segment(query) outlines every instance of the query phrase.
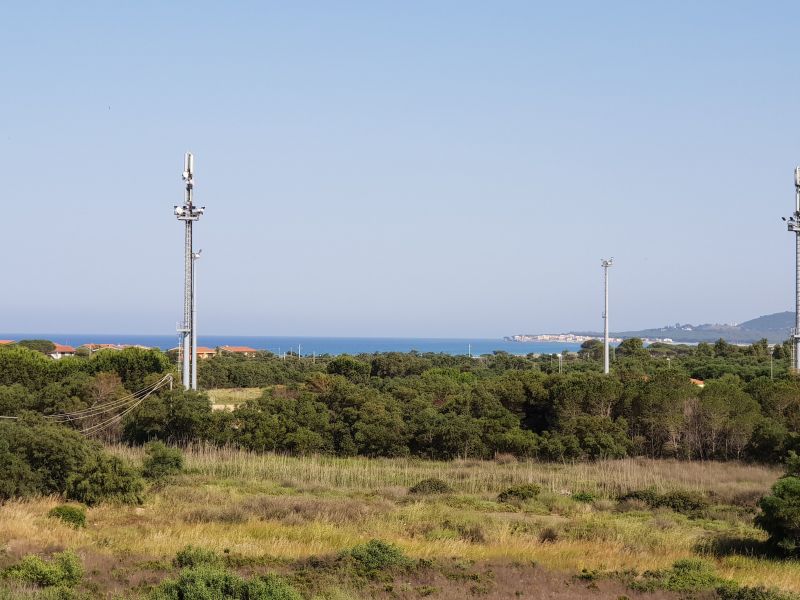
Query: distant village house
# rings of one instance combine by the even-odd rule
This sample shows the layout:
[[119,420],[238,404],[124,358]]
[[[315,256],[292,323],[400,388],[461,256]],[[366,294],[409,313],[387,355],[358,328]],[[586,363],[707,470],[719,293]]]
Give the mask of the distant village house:
[[74,347],[68,345],[64,345],[55,343],[54,348],[48,355],[54,359],[60,359],[64,357],[71,356],[75,356],[76,352]]
[[244,346],[221,346],[219,351],[226,353],[236,354],[248,357],[254,357],[258,352],[256,349]]

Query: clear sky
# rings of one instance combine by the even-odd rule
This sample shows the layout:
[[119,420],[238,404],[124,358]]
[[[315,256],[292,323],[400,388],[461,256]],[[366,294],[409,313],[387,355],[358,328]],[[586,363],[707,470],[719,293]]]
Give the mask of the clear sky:
[[196,155],[196,200],[208,209],[197,228],[200,331],[209,334],[493,337],[516,333],[602,328],[602,257],[613,256],[611,329],[629,329],[678,322],[731,322],[793,307],[793,240],[779,219],[793,210],[792,169],[800,160],[800,10],[793,2],[489,2],[406,0],[399,2],[8,2],[0,5],[0,222],[2,233],[0,324],[1,331],[172,333],[182,310],[182,229],[171,209],[183,199],[180,175],[185,150]]

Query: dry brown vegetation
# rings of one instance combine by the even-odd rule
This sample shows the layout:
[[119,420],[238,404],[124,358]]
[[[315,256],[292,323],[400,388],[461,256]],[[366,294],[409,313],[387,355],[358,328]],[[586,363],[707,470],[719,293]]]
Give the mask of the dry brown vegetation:
[[[190,544],[242,559],[243,563],[281,570],[312,556],[330,556],[374,538],[397,544],[410,558],[467,561],[474,569],[495,574],[487,579],[486,597],[517,597],[513,593],[538,585],[551,585],[553,598],[580,598],[587,588],[571,578],[583,569],[601,572],[668,568],[675,560],[701,555],[711,561],[719,575],[747,585],[766,585],[800,593],[800,563],[752,556],[765,535],[752,526],[752,504],[781,474],[776,469],[733,463],[695,463],[631,459],[581,464],[544,464],[503,460],[436,462],[418,460],[280,456],[194,446],[186,451],[187,472],[150,490],[143,507],[104,505],[89,509],[87,528],[76,530],[45,516],[59,500],[50,498],[11,502],[0,507],[0,547],[5,548],[4,565],[28,552],[45,553],[72,547],[89,565],[119,564],[114,574],[98,566],[98,588],[110,593],[163,578],[176,551]],[[714,506],[700,519],[661,509],[653,511],[635,500],[616,502],[619,494],[650,487],[661,490],[688,489],[710,493]],[[419,589],[435,598],[454,598],[470,588],[433,572],[397,582],[396,597],[419,597]],[[537,498],[515,503],[497,503],[497,493],[512,484],[537,483],[544,489]],[[453,493],[430,496],[408,495],[407,488],[428,477],[438,477],[453,487]],[[598,583],[603,597],[640,597],[611,582]],[[117,446],[112,451],[140,464],[142,451]],[[576,492],[592,492],[598,497],[592,502],[578,502],[569,496]],[[360,598],[359,591],[340,591],[340,598]]]

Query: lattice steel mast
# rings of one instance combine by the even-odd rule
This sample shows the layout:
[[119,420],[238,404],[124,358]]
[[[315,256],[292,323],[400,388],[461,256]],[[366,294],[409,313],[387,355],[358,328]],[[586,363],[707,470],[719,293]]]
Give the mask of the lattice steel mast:
[[184,221],[185,227],[184,250],[184,308],[183,321],[178,324],[177,330],[181,336],[182,370],[182,381],[185,389],[196,389],[196,322],[194,274],[194,265],[196,257],[193,248],[193,222],[198,220],[204,212],[205,207],[196,207],[193,203],[193,157],[192,153],[186,153],[182,177],[185,184],[185,194],[183,206],[174,206],[174,213],[179,221]]
[[787,221],[788,231],[795,233],[796,239],[795,252],[796,250],[795,279],[795,326],[792,332],[792,337],[794,353],[793,360],[793,366],[796,372],[800,373],[800,166],[795,169],[794,175],[795,183],[795,212],[787,219],[782,220]]

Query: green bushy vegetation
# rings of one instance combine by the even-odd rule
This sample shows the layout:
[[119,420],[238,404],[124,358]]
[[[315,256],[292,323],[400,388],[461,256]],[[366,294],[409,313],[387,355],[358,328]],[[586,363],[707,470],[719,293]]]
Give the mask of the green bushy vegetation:
[[676,490],[660,493],[653,489],[631,491],[621,497],[619,501],[640,500],[650,508],[668,508],[678,513],[693,516],[699,516],[710,507],[710,502],[704,494],[695,491],[681,490]]
[[420,481],[408,489],[410,494],[443,494],[450,493],[452,490],[448,484],[439,478],[429,478]]
[[[265,351],[252,358],[221,354],[199,363],[199,376],[202,388],[263,387],[261,395],[236,405],[234,411],[212,411],[206,394],[175,389],[153,393],[118,425],[103,431],[106,439],[141,444],[156,440],[172,444],[199,441],[260,451],[378,457],[416,456],[435,459],[490,458],[498,454],[552,461],[607,459],[641,455],[655,458],[746,459],[775,462],[800,445],[800,380],[788,376],[788,353],[783,344],[771,351],[775,377],[770,379],[770,352],[763,341],[743,348],[720,342],[713,345],[645,347],[633,338],[619,345],[611,375],[603,376],[595,345],[588,343],[577,353],[566,355],[563,374],[554,370],[552,356],[515,356],[502,352],[480,357],[395,352],[321,358],[311,361],[290,355],[285,361]],[[38,351],[17,344],[0,347],[0,414],[20,416],[27,410],[44,415],[80,410],[135,391],[174,368],[166,354],[153,350],[106,351],[54,361]],[[8,458],[21,488],[33,485],[23,466]],[[707,380],[703,388],[690,384],[690,376]],[[83,428],[84,422],[71,422],[66,427]]]
[[185,568],[198,567],[202,565],[215,566],[220,566],[223,562],[221,558],[213,551],[189,545],[179,551],[173,560],[173,565],[180,568]]
[[303,600],[302,595],[281,578],[273,575],[245,579],[223,568],[205,564],[182,570],[176,579],[170,579],[163,582],[149,594],[149,600]]
[[800,549],[800,458],[796,453],[791,452],[787,461],[786,473],[773,487],[770,494],[764,497],[760,502],[761,514],[757,516],[756,521],[770,536],[770,542],[780,550],[792,554],[797,554]]
[[76,528],[83,528],[86,524],[86,511],[83,507],[74,505],[62,505],[55,507],[48,512],[48,516],[59,519],[64,522]]
[[534,498],[540,494],[542,488],[537,484],[523,484],[521,485],[511,486],[500,493],[497,498],[498,502],[505,503],[516,501],[524,501]]
[[358,545],[343,554],[343,557],[351,560],[355,566],[357,572],[367,577],[374,578],[386,571],[407,568],[412,564],[409,558],[397,546],[380,540],[374,539],[364,544]]
[[651,591],[659,589],[682,592],[692,592],[715,589],[723,583],[709,563],[699,559],[683,559],[674,563],[671,569],[645,572],[640,580],[635,581],[631,584],[631,588],[647,591]]
[[748,586],[739,586],[730,582],[728,582],[717,588],[717,594],[720,600],[799,600],[800,596],[796,594],[787,593],[761,586],[754,587]]
[[0,471],[5,475],[0,481],[0,500],[36,494],[46,495],[56,493],[85,504],[90,505],[106,500],[134,503],[140,501],[143,485],[136,473],[119,459],[106,453],[98,443],[89,441],[77,431],[58,425],[45,422],[40,418],[32,416],[15,421],[0,421]]
[[146,457],[143,463],[142,474],[149,479],[158,479],[177,474],[182,471],[184,462],[182,452],[177,448],[169,447],[159,440],[146,445]]
[[54,587],[59,586],[72,587],[78,584],[83,576],[83,568],[77,555],[70,551],[54,554],[50,561],[46,561],[37,555],[26,555],[17,563],[5,569],[2,573],[3,577],[24,583],[44,587]]

